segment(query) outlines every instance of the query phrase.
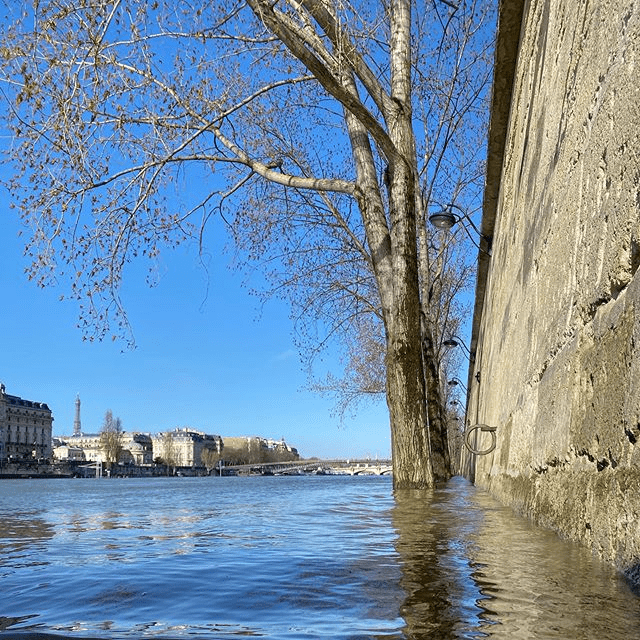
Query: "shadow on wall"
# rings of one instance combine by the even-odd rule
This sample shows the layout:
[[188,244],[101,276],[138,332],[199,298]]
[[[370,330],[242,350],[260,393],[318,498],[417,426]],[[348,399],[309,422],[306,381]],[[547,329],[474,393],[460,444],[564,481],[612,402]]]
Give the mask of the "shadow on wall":
[[625,577],[630,583],[630,585],[636,595],[640,596],[640,559],[637,562],[625,570],[623,573]]

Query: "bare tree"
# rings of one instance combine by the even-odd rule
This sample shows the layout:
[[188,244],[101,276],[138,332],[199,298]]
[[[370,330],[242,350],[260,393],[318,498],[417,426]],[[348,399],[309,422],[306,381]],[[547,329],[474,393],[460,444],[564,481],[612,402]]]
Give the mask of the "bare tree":
[[207,447],[203,447],[201,454],[201,460],[207,470],[207,473],[210,474],[212,469],[218,464],[222,457],[221,452],[217,448]]
[[[385,345],[384,328],[374,315],[360,315],[351,340],[345,342],[344,375],[337,376],[331,373],[311,384],[313,390],[336,398],[336,414],[342,421],[347,413],[353,411],[363,402],[382,397],[385,392]],[[441,250],[445,254],[442,272],[422,299],[423,313],[429,313],[434,334],[435,350],[434,357],[438,364],[438,370],[445,406],[447,387],[442,385],[463,365],[460,359],[460,354],[445,347],[444,342],[447,338],[460,333],[461,322],[470,312],[470,298],[465,302],[461,295],[470,291],[473,283],[474,268],[466,260],[466,255],[456,252],[457,247],[450,237],[445,237]],[[308,363],[309,369],[313,363]]]
[[[462,0],[458,3],[395,1],[373,3],[344,0],[225,0],[214,2],[164,2],[43,0],[6,20],[0,49],[7,124],[15,135],[9,151],[16,169],[8,187],[32,231],[27,250],[34,261],[29,275],[43,285],[64,274],[71,280],[71,294],[80,301],[81,323],[89,338],[102,338],[115,323],[125,335],[130,329],[118,294],[125,263],[139,255],[155,260],[161,248],[192,238],[206,244],[209,217],[216,212],[228,225],[243,264],[260,265],[272,289],[292,299],[300,335],[321,345],[331,338],[351,339],[370,317],[384,338],[385,392],[389,409],[395,487],[424,487],[451,474],[442,427],[443,406],[432,305],[427,296],[439,274],[425,217],[432,203],[476,198],[482,160],[478,145],[469,143],[469,130],[480,130],[485,119],[480,106],[489,79],[491,30],[487,27],[492,5],[488,0]],[[176,205],[170,189],[184,180],[206,185],[204,189],[183,189]]]
[[246,439],[241,442],[237,442],[232,445],[225,445],[223,458],[227,463],[234,464],[250,464],[258,461],[255,450],[252,452],[249,440]]
[[173,436],[169,431],[162,436],[162,459],[167,468],[167,476],[179,465],[180,460],[178,451]]
[[109,468],[118,462],[123,449],[123,435],[122,424],[120,418],[114,417],[111,410],[107,410],[104,419],[100,432],[100,446],[105,456],[105,461]]

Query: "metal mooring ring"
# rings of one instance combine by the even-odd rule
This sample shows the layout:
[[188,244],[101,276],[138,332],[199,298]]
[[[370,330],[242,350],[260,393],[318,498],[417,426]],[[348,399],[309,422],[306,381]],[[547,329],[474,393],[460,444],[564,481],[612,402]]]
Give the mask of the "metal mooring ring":
[[[465,434],[464,444],[471,453],[478,455],[485,455],[491,453],[496,447],[497,442],[496,433],[496,427],[492,427],[485,424],[477,424],[472,427],[468,428]],[[470,444],[469,440],[472,433],[477,430],[484,432],[490,432],[492,437],[492,442],[489,448],[482,450],[477,450]]]

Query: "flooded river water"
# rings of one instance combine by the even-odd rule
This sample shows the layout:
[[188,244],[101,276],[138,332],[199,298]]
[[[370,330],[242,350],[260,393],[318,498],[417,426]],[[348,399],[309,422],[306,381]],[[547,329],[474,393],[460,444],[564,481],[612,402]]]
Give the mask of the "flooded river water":
[[529,524],[460,477],[434,491],[393,491],[389,477],[302,476],[298,477],[0,480],[0,638],[152,638],[383,639],[447,640],[456,638],[612,640],[640,639],[640,599],[623,579],[584,549]]

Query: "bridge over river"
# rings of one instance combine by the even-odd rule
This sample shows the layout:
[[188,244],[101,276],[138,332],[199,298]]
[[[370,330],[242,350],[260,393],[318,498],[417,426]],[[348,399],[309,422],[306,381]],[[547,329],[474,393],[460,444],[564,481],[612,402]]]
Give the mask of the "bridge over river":
[[234,465],[221,465],[220,470],[222,475],[293,475],[304,474],[327,475],[390,475],[392,471],[391,460],[377,460],[365,459],[361,460],[347,459],[322,460],[317,459],[277,462]]

